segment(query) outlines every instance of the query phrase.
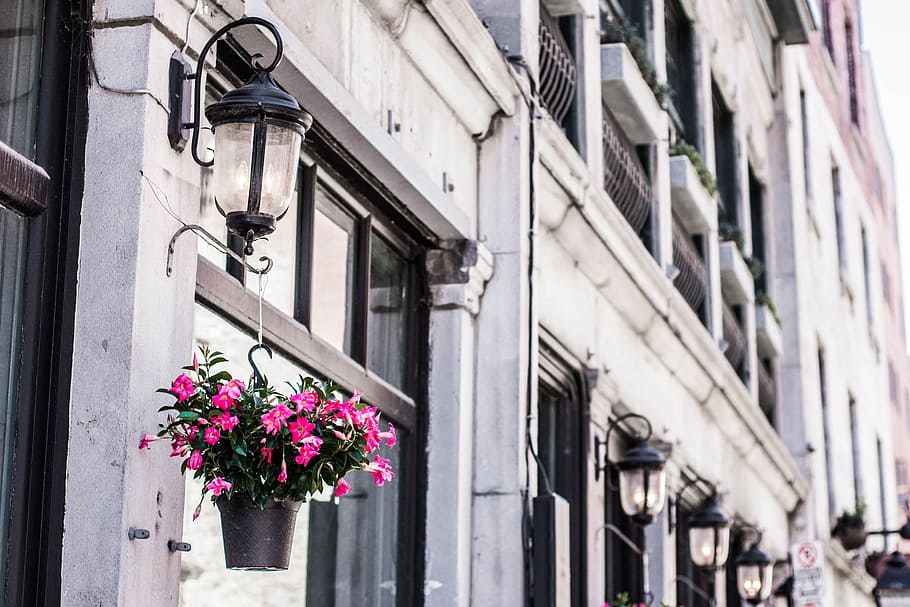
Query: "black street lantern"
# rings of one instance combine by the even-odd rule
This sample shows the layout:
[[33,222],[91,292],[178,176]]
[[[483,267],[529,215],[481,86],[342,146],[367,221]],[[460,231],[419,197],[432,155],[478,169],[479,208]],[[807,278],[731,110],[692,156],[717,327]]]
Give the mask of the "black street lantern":
[[[609,435],[620,422],[633,417],[643,420],[649,429],[644,437],[638,437],[634,446],[624,453],[615,466],[618,471],[620,500],[623,511],[638,524],[643,526],[651,524],[664,505],[666,494],[665,456],[649,444],[652,431],[649,421],[641,415],[630,413],[610,422],[604,441],[597,439],[595,443],[597,464],[596,473],[599,477],[599,471],[609,469],[612,464],[609,459]],[[600,446],[605,447],[604,466],[600,466]]]
[[910,569],[907,565],[907,560],[900,552],[894,551],[887,560],[885,569],[878,578],[874,593],[878,607],[910,607]]
[[623,511],[638,524],[643,526],[651,524],[662,508],[666,498],[666,488],[665,457],[645,440],[641,440],[625,453],[616,464],[619,471],[619,483],[620,499]]
[[[270,75],[283,57],[283,43],[277,27],[262,18],[248,17],[230,23],[214,33],[201,50],[194,75],[188,72],[188,63],[177,53],[171,60],[171,120],[169,131],[172,146],[179,150],[186,144],[185,130],[192,128],[192,156],[200,166],[214,166],[215,202],[218,209],[225,217],[228,230],[246,241],[245,254],[252,255],[252,242],[273,232],[277,221],[286,213],[294,193],[300,150],[304,135],[312,123],[312,116],[302,109],[296,99],[278,86]],[[217,102],[205,107],[205,114],[212,127],[215,140],[215,160],[202,160],[197,152],[200,124],[201,76],[207,54],[216,41],[233,28],[249,24],[265,27],[275,37],[276,53],[271,63],[263,67],[256,59],[250,63],[254,74],[243,86],[229,91]],[[195,80],[193,122],[187,123],[180,117],[186,110],[186,89],[188,80]]]
[[688,521],[690,557],[695,566],[711,571],[715,571],[726,563],[729,552],[730,530],[730,520],[719,508],[717,495],[713,495],[704,502],[700,508],[691,515]]
[[737,558],[735,563],[737,576],[737,588],[741,598],[751,604],[758,605],[770,597],[772,590],[773,565],[770,556],[758,547],[762,538],[760,531],[754,530],[756,535],[748,550],[744,552]]

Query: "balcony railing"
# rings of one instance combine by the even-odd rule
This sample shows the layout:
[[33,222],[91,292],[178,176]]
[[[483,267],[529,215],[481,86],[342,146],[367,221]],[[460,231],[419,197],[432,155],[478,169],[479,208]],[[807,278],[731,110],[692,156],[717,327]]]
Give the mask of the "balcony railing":
[[730,305],[724,302],[722,315],[723,337],[727,345],[724,355],[737,373],[742,377],[743,364],[746,355],[747,345],[746,338],[738,317]]
[[547,110],[556,123],[562,125],[572,106],[577,86],[577,69],[569,46],[563,37],[556,20],[547,13],[545,8],[541,7],[539,29],[539,76],[540,96]]
[[648,176],[637,155],[634,147],[625,137],[608,110],[603,108],[603,119],[604,188],[629,224],[637,234],[641,233],[649,218],[651,207],[651,190]]
[[758,392],[759,404],[761,409],[769,421],[774,424],[777,397],[776,390],[776,383],[773,375],[762,361],[759,360],[757,377],[758,381]]
[[672,229],[673,255],[673,263],[680,271],[674,281],[674,285],[695,313],[702,318],[701,308],[707,292],[707,273],[703,258],[691,237],[674,217]]

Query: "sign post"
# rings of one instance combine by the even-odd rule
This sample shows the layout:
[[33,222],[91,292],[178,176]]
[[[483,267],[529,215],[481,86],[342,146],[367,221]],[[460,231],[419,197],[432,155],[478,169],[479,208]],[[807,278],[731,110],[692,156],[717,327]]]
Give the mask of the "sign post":
[[809,541],[791,545],[791,560],[793,568],[793,597],[795,604],[800,607],[823,607],[824,603],[824,544],[820,541]]

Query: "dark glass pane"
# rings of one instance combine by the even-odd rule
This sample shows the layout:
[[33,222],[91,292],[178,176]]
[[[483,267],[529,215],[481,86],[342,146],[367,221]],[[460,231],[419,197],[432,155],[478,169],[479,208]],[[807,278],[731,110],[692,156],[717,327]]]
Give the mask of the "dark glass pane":
[[40,0],[3,0],[0,4],[0,140],[28,158],[35,158],[35,140],[41,56],[43,10],[44,2]]
[[351,214],[343,208],[337,198],[319,184],[316,193],[316,206],[313,230],[313,256],[311,290],[312,294],[310,328],[313,333],[338,349],[351,354],[351,337],[352,305],[355,271],[354,265],[357,222]]
[[374,233],[371,244],[369,311],[368,325],[369,367],[383,378],[399,388],[405,388],[408,349],[408,312],[411,297],[408,287],[408,265],[405,259]]
[[[15,433],[15,404],[17,396],[19,355],[22,319],[22,297],[26,242],[26,219],[0,205],[0,408],[0,476],[0,543],[6,544],[9,517],[7,496],[10,492],[11,467]],[[0,572],[5,571],[5,550],[0,555]]]

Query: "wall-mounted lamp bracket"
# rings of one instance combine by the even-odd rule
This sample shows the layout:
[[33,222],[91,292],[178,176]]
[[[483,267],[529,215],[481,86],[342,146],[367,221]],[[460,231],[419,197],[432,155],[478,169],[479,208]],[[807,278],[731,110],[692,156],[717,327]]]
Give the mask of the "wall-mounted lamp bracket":
[[246,258],[241,256],[220,241],[203,227],[193,224],[185,224],[175,232],[170,241],[168,247],[166,270],[166,275],[171,276],[173,269],[173,257],[175,250],[175,245],[178,238],[184,233],[188,231],[192,231],[202,238],[209,244],[240,263],[250,272],[261,275],[267,274],[273,267],[273,262],[268,256],[262,256],[258,259],[266,265],[260,268],[251,265],[247,262]]
[[183,151],[195,125],[193,122],[187,122],[192,110],[193,81],[196,77],[189,62],[179,51],[175,51],[170,58],[169,69],[169,97],[168,136],[171,147],[179,152]]
[[187,552],[191,551],[191,544],[184,542],[172,540],[168,540],[168,547],[169,551],[174,552]]
[[150,538],[150,533],[147,529],[135,528],[130,527],[128,531],[128,536],[130,540],[142,540]]
[[[627,413],[609,421],[604,439],[595,436],[595,481],[599,480],[601,472],[605,472],[612,467],[613,463],[609,460],[609,444],[610,434],[619,424],[628,419],[634,418],[642,420],[647,426],[647,432],[644,436],[638,435],[636,437],[643,441],[648,441],[652,437],[653,431],[650,421],[645,416],[635,413]],[[603,463],[601,463],[601,448],[603,448]]]

